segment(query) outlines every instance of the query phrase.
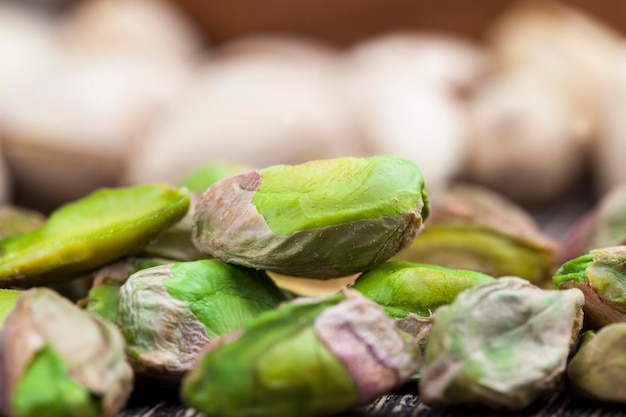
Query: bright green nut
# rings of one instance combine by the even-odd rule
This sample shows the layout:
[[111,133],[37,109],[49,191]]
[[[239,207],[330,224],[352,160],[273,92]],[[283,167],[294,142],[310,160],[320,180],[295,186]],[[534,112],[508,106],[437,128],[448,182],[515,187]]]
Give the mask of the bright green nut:
[[127,342],[127,348],[134,369],[146,377],[158,379],[164,382],[177,382],[191,368],[205,344],[222,335],[233,332],[263,312],[274,308],[285,299],[282,293],[265,272],[227,264],[217,260],[202,260],[191,262],[175,263],[144,269],[132,274],[120,289],[117,322]]
[[496,280],[477,285],[459,294],[453,303],[439,308],[434,315],[434,323],[427,346],[419,384],[421,398],[427,405],[480,404],[495,408],[521,409],[527,406],[556,387],[564,373],[568,354],[582,326],[582,306],[585,298],[579,290],[543,290],[520,278],[514,277],[503,277]]
[[567,370],[567,376],[570,388],[581,395],[598,400],[626,403],[626,323],[616,323],[604,327],[592,336],[587,336],[585,341],[569,363]]
[[37,417],[41,416],[60,417],[107,417],[116,415],[124,405],[132,389],[133,373],[126,359],[123,338],[115,326],[97,316],[82,310],[54,292],[44,287],[25,291],[21,294],[15,307],[6,320],[0,334],[0,412],[9,417]]
[[383,307],[386,313],[391,317],[400,319],[412,314],[428,317],[439,307],[450,303],[462,291],[480,283],[494,281],[493,277],[474,271],[458,270],[432,265],[397,261],[399,262],[387,262],[359,276],[352,287]]
[[163,185],[144,185],[115,189],[102,189],[59,209],[52,214],[44,226],[31,232],[0,241],[0,286],[12,286],[25,287],[66,281],[129,254],[138,252],[160,233],[184,217],[189,208],[189,197],[186,189],[173,188]]
[[492,191],[478,186],[458,185],[452,187],[434,204],[431,216],[423,232],[419,234],[410,246],[396,255],[392,260],[407,261],[439,265],[451,268],[478,271],[495,277],[506,276],[517,276],[528,280],[536,284],[541,284],[552,276],[558,247],[558,243],[544,234],[531,216],[519,206]]
[[239,163],[213,162],[194,171],[189,174],[179,182],[180,185],[186,187],[191,191],[201,193],[220,180],[240,174],[251,168],[249,166]]
[[341,293],[321,298],[294,300],[247,323],[242,330],[219,339],[213,344],[183,381],[181,396],[184,403],[212,416],[235,417],[311,417],[335,414],[368,402],[404,383],[417,368],[419,358],[417,352],[381,308],[355,291],[347,290]]
[[420,170],[411,162],[401,158],[384,155],[368,158],[344,158],[314,161],[294,166],[281,165],[255,170],[220,181],[204,192],[195,208],[193,242],[200,251],[223,261],[290,275],[325,279],[349,275],[370,269],[386,260],[414,239],[428,214],[428,203]]
[[21,292],[16,290],[0,289],[0,328],[1,328],[7,316],[15,306],[18,298]]
[[35,211],[20,207],[7,205],[0,207],[0,239],[18,235],[32,231],[40,227],[45,223],[46,219],[44,215]]

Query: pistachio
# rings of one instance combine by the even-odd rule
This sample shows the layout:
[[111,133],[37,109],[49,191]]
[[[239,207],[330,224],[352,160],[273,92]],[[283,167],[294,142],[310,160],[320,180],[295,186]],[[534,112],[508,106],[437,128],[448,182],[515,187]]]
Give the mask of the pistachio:
[[186,190],[157,184],[123,188],[99,190],[77,201],[68,204],[55,211],[43,226],[31,232],[8,238],[0,241],[0,287],[13,286],[24,287],[66,281],[131,253],[137,252],[165,229],[181,219],[189,209],[189,198]]
[[21,293],[20,291],[4,289],[0,289],[0,328],[1,328],[7,316],[12,310],[17,302],[18,297]]
[[524,209],[499,194],[479,186],[464,184],[455,184],[435,203],[427,225],[410,246],[396,255],[393,260],[407,261],[440,265],[444,267],[478,271],[495,277],[504,276],[517,276],[528,280],[536,284],[542,284],[553,275],[558,243],[543,233],[537,223]]
[[123,406],[131,391],[133,376],[125,357],[123,338],[115,326],[97,316],[82,310],[51,290],[44,288],[38,288],[23,292],[0,332],[0,411],[10,417],[36,416],[65,417],[80,417],[115,416]]
[[250,321],[238,332],[225,336],[210,344],[191,372],[184,378],[181,393],[183,402],[209,415],[240,417],[254,416],[309,417],[338,413],[368,402],[380,395],[394,389],[407,380],[418,367],[419,355],[409,342],[405,333],[400,332],[379,306],[354,291],[348,289],[333,295],[315,298],[301,298],[282,305],[279,309],[267,312]]
[[200,351],[207,343],[221,335],[233,332],[264,311],[275,308],[285,298],[266,273],[227,264],[217,260],[201,260],[199,261],[167,264],[141,270],[131,275],[119,290],[119,303],[117,322],[127,342],[127,348],[134,370],[143,376],[164,383],[177,383],[196,361]]
[[426,349],[419,387],[422,400],[427,404],[481,404],[495,408],[521,409],[556,387],[563,375],[570,348],[576,339],[582,325],[582,305],[585,299],[579,290],[558,291],[554,290],[543,290],[520,278],[514,277],[503,277],[496,280],[477,285],[459,294],[453,303],[439,308],[434,315],[434,323]]
[[200,251],[223,261],[290,275],[324,279],[344,276],[370,269],[386,260],[414,239],[428,213],[428,203],[419,169],[409,160],[386,155],[367,158],[343,158],[313,161],[295,166],[279,165],[256,170],[220,181],[203,193],[196,207],[193,242]]
[[612,323],[626,321],[626,246],[615,246],[593,250],[587,254],[564,263],[553,277],[554,284],[560,289],[579,288],[585,294],[585,323],[589,328],[596,329]]
[[190,191],[199,193],[203,192],[212,185],[223,179],[243,173],[250,169],[248,165],[240,163],[213,162],[196,169],[186,175],[179,183],[182,186],[187,187]]
[[567,376],[570,388],[584,396],[603,401],[626,402],[626,323],[617,323],[606,326],[596,333],[585,332],[585,341],[569,363],[567,370]]

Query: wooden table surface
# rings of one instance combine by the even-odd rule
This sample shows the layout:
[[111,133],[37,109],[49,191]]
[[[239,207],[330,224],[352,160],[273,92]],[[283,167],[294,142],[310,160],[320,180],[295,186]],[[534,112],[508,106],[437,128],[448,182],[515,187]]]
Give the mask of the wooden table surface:
[[[456,407],[447,409],[435,409],[422,404],[418,395],[416,383],[409,383],[395,393],[383,396],[367,405],[334,417],[455,417],[459,416],[476,417],[495,417],[499,416],[516,417],[595,417],[626,416],[626,404],[612,404],[593,401],[569,394],[566,389],[562,388],[552,395],[521,411],[516,412],[496,411],[485,408]],[[574,223],[594,205],[586,189],[586,193],[574,192],[556,204],[532,211],[546,233],[562,241],[570,227]],[[133,394],[126,408],[117,417],[203,417],[203,414],[183,406],[178,399],[176,391],[155,391],[145,390]]]

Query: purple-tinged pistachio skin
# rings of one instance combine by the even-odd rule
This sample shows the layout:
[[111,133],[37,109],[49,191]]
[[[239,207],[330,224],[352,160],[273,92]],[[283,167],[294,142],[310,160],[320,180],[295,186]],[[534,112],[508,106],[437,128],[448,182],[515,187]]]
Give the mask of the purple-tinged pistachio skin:
[[366,403],[406,382],[417,368],[421,357],[406,333],[400,331],[381,308],[355,291],[347,289],[334,295],[314,298],[300,298],[284,304],[278,309],[264,313],[244,326],[240,331],[223,337],[210,344],[194,368],[184,379],[181,392],[183,402],[212,416],[235,417],[310,417],[336,414]]
[[367,270],[385,261],[411,242],[421,229],[423,221],[428,215],[428,201],[420,171],[413,163],[405,159],[386,155],[367,158],[343,158],[314,161],[298,165],[278,165],[251,171],[219,181],[204,192],[195,208],[193,242],[200,251],[222,261],[289,275],[323,279],[342,277]]
[[579,290],[543,290],[520,278],[514,277],[503,277],[494,281],[477,285],[461,293],[453,303],[439,308],[434,315],[434,323],[427,346],[419,384],[421,399],[427,405],[481,404],[492,408],[518,410],[527,406],[556,387],[562,379],[570,349],[577,337],[582,325],[582,306],[585,299]]
[[[133,376],[132,371],[126,359],[123,338],[115,326],[98,316],[82,310],[53,291],[46,288],[36,288],[22,292],[16,306],[7,318],[0,333],[0,411],[11,417],[43,415],[41,410],[49,410],[44,413],[49,416],[72,416],[79,417],[83,415],[111,417],[116,415],[124,405],[132,389]],[[58,367],[56,376],[42,381],[33,380],[31,375],[36,366],[46,363],[49,368],[51,356]],[[37,386],[37,393],[27,391],[30,383]],[[70,384],[73,394],[63,396]],[[77,391],[82,393],[82,401],[76,398]]]

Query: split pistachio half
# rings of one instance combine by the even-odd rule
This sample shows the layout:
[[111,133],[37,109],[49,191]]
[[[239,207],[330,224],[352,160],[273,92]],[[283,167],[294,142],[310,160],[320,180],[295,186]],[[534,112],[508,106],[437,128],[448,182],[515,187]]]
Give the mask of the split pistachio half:
[[417,166],[408,160],[387,155],[368,158],[343,158],[313,161],[297,165],[278,165],[248,172],[219,181],[203,193],[196,207],[193,242],[201,252],[226,262],[290,275],[324,279],[346,276],[370,269],[388,259],[414,239],[428,214],[428,203],[421,174]]

